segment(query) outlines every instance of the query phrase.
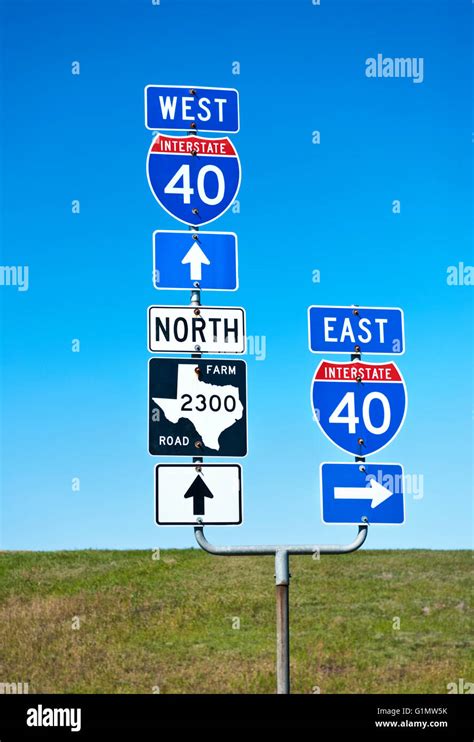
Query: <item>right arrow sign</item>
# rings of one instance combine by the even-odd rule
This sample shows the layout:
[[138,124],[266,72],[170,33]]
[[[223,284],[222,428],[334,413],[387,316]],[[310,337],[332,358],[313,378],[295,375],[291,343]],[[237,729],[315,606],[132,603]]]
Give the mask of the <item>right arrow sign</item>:
[[322,463],[320,469],[321,504],[323,522],[329,524],[361,524],[365,517],[369,524],[386,524],[399,525],[404,523],[404,477],[402,465],[382,463],[372,464],[361,462],[359,463]]

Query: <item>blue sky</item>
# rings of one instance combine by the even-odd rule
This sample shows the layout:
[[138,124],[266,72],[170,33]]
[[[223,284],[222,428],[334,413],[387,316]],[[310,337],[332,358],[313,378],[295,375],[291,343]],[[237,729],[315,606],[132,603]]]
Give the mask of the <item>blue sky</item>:
[[[238,293],[204,293],[203,303],[245,306],[248,334],[266,337],[266,360],[248,356],[249,454],[244,463],[244,526],[208,529],[208,536],[220,543],[289,542],[344,542],[352,539],[356,527],[324,526],[320,519],[318,472],[321,461],[351,461],[324,437],[311,417],[309,388],[319,357],[308,352],[306,307],[319,303],[401,307],[405,310],[407,353],[397,361],[407,383],[409,407],[403,431],[374,461],[400,462],[424,491],[408,495],[405,526],[371,528],[367,548],[468,548],[472,541],[472,286],[446,284],[448,266],[473,263],[471,236],[471,3],[458,0],[396,2],[312,0],[197,2],[175,0],[120,2],[35,2],[4,0],[2,6],[1,233],[2,265],[29,266],[29,291],[1,285],[2,427],[1,547],[11,549],[186,547],[194,543],[192,529],[154,526],[153,459],[147,452],[147,371],[146,312],[148,304],[188,304],[188,293],[156,291],[152,286],[152,231],[184,228],[158,206],[146,183],[145,164],[151,137],[143,122],[143,90],[146,83],[235,87],[240,91],[241,131],[231,137],[242,159],[241,214],[227,213],[206,228],[238,233],[240,286]],[[365,77],[365,59],[377,56],[424,58],[424,80]],[[80,214],[71,213],[72,200],[80,199]],[[72,478],[80,477],[80,492],[72,492]],[[71,75],[72,62],[80,61],[80,75]],[[401,214],[391,212],[394,199],[400,199]],[[321,131],[321,144],[312,144],[314,130]],[[71,352],[73,339],[80,339],[80,353]],[[234,61],[240,62],[240,75],[231,74]]]

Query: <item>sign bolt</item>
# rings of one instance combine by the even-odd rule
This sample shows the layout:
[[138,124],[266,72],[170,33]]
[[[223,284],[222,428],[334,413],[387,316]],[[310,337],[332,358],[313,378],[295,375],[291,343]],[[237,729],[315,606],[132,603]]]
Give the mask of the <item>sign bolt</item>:
[[362,381],[362,377],[359,375],[356,378],[356,380],[359,384]]
[[199,440],[195,442],[195,447],[199,449],[200,448],[202,448],[202,441]]
[[196,91],[195,89],[191,89],[190,88],[189,93],[194,96],[195,94],[196,96]]
[[195,308],[194,310],[194,314],[196,315],[200,315],[200,310],[199,308]]
[[355,308],[352,311],[353,315],[358,316],[359,316],[359,310]]
[[197,215],[199,214],[199,212],[197,208],[193,208],[192,210],[192,214]]
[[361,349],[359,345],[355,345],[354,348],[354,352],[359,353],[361,352]]
[[358,438],[358,441],[357,441],[359,445],[364,445],[364,439],[362,438]]
[[202,470],[202,466],[199,465],[195,467],[195,471],[197,472],[201,472]]
[[365,466],[361,465],[359,467],[359,471],[363,473],[367,472],[366,471],[366,470]]
[[199,235],[197,234],[193,234],[192,237],[192,239],[197,241],[199,239]]
[[195,373],[199,376],[201,374],[201,370],[200,367],[195,367]]
[[197,123],[193,122],[190,124],[190,128],[192,129],[196,129],[196,124]]
[[201,350],[201,346],[199,345],[195,345],[194,348],[195,351],[198,352]]

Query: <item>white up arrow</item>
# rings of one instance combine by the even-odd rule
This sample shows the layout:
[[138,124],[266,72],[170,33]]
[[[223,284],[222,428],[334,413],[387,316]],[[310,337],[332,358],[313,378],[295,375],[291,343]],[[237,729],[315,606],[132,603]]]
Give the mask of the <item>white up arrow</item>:
[[393,493],[374,479],[370,479],[370,487],[334,487],[334,495],[335,499],[368,499],[372,500],[371,507],[375,508],[389,498]]
[[200,281],[202,277],[202,264],[209,265],[210,261],[199,246],[197,242],[194,242],[180,263],[185,264],[190,263],[190,279],[194,281]]

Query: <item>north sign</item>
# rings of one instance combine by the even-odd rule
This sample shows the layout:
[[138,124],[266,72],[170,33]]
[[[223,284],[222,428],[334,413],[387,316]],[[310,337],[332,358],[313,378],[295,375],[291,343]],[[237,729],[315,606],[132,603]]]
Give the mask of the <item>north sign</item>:
[[147,159],[147,174],[149,185],[159,204],[172,216],[190,226],[198,227],[217,219],[231,206],[239,190],[241,177],[240,161],[236,150],[229,138],[206,138],[193,135],[185,137],[178,137],[159,133],[151,145]]
[[308,319],[309,349],[315,353],[349,354],[356,352],[367,354],[400,355],[405,352],[404,321],[403,311],[398,308],[331,306],[317,305],[308,307]]
[[239,95],[236,89],[182,86],[148,85],[145,89],[145,127],[151,130],[188,130],[193,129],[206,132],[235,133],[239,132]]
[[404,380],[395,363],[333,362],[322,360],[316,371],[311,385],[311,402],[315,418],[322,431],[336,446],[350,454],[362,457],[373,454],[387,446],[399,432],[405,419],[407,404],[407,394]]
[[151,455],[172,456],[195,456],[242,457],[247,455],[247,402],[246,363],[242,360],[225,361],[196,359],[162,358],[152,358],[149,362],[149,451]]
[[226,307],[188,306],[149,306],[148,311],[148,348],[150,352],[193,353],[218,353],[235,354],[244,353],[246,348],[245,323],[245,312],[243,308]]
[[155,486],[156,524],[162,525],[240,525],[242,521],[242,477],[241,466],[236,464],[160,464],[155,467]]

